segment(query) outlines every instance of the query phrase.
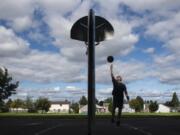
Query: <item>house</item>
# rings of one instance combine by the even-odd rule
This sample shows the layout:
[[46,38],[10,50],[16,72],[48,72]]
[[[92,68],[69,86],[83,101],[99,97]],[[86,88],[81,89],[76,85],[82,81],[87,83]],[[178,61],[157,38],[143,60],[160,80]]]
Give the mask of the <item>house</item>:
[[51,102],[51,105],[49,109],[48,113],[69,113],[70,106],[70,102],[66,101],[54,101],[56,102]]
[[[102,106],[96,105],[96,113],[109,113],[108,106],[109,105],[104,105]],[[130,108],[129,104],[124,104],[122,112],[126,112],[131,113],[135,112],[135,110]],[[87,105],[84,106],[79,109],[79,113],[82,113],[87,114]],[[118,111],[118,109],[115,110]]]
[[169,107],[171,108],[171,112],[180,112],[180,107]]
[[109,111],[108,112],[108,107],[104,106],[102,106],[96,105],[96,113],[108,113]]
[[[122,111],[124,113],[134,113],[135,111],[135,109],[132,109],[128,103],[124,103],[126,104],[123,104],[123,108]],[[117,107],[115,111],[118,112],[118,108]]]
[[80,106],[79,113],[84,114],[82,113],[87,114],[87,105],[85,105],[81,107]]
[[10,112],[28,112],[28,109],[22,108],[10,108]]
[[[96,113],[105,113],[109,112],[107,107],[103,106],[96,105]],[[87,114],[88,110],[87,112],[88,108],[88,105],[84,105],[86,106],[82,106],[79,110],[79,113],[83,114]]]
[[159,107],[157,111],[155,112],[158,113],[167,113],[171,112],[171,108],[162,104],[159,104]]
[[149,109],[149,104],[145,103],[143,108],[143,112],[150,112]]
[[134,109],[130,108],[130,105],[128,104],[124,104],[123,107],[122,112],[130,113],[134,113],[136,111]]

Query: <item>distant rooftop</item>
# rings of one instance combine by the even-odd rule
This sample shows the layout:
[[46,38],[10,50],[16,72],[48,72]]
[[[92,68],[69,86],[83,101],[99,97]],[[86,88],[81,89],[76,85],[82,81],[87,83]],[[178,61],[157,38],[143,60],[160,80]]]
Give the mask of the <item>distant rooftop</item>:
[[68,101],[51,101],[51,104],[70,104],[70,102]]

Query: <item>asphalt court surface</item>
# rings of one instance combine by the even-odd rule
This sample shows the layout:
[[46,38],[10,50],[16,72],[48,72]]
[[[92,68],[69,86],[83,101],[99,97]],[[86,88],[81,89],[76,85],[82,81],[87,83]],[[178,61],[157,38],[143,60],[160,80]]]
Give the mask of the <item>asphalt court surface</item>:
[[[0,118],[0,134],[3,135],[87,135],[87,120],[83,119],[78,120],[78,119],[74,120],[70,119],[48,118],[44,119],[36,118],[4,118]],[[96,120],[94,131],[94,135],[180,135],[180,118],[163,117],[161,118],[122,118],[120,127],[118,127],[110,122],[110,119],[100,119]]]

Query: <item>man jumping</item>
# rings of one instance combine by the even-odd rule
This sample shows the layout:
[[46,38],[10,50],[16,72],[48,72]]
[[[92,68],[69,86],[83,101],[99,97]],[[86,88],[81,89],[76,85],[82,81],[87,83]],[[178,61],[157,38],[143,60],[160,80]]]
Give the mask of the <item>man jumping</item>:
[[118,126],[120,126],[120,120],[122,111],[124,98],[124,94],[125,94],[128,101],[129,101],[129,97],[126,89],[126,85],[123,83],[122,82],[122,77],[118,75],[118,76],[115,77],[117,78],[114,77],[113,72],[113,66],[111,63],[110,70],[112,79],[113,87],[112,96],[113,94],[113,101],[112,116],[112,123],[114,123],[115,115],[115,109],[118,108],[118,115],[117,119],[118,117],[116,124]]

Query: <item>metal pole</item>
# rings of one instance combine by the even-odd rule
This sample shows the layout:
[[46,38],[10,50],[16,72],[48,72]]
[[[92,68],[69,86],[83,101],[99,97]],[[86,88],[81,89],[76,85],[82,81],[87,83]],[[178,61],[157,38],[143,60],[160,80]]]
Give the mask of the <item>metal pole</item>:
[[95,123],[95,18],[94,11],[91,9],[90,8],[88,19],[88,135],[92,135],[93,128]]

